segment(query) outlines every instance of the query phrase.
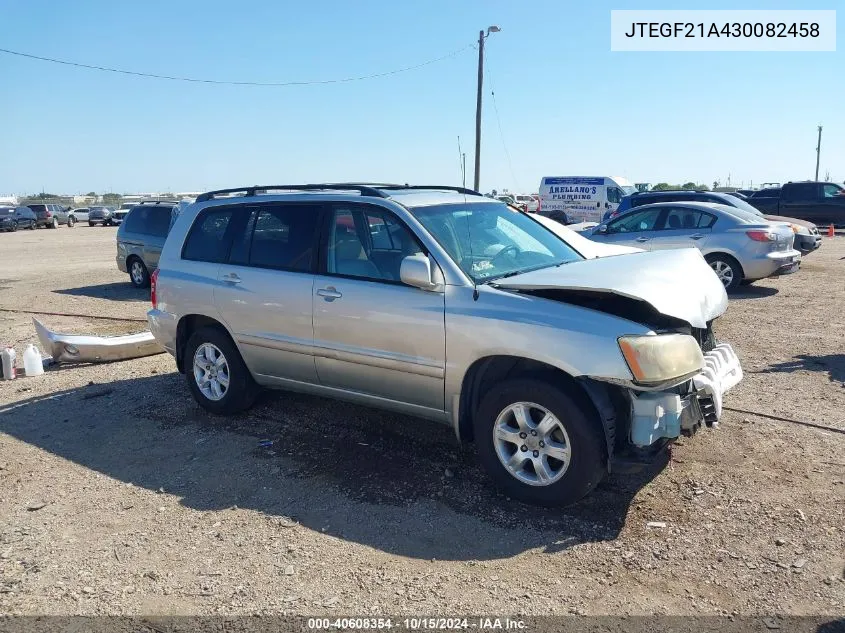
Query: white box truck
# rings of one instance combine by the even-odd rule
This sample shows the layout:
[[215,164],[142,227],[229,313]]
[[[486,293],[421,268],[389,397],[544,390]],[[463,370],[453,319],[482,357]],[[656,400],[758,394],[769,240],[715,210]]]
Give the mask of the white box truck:
[[543,177],[539,189],[541,214],[561,221],[564,213],[568,223],[576,223],[591,222],[600,223],[604,214],[617,208],[623,197],[637,191],[635,185],[623,177],[602,177],[560,176],[560,177]]

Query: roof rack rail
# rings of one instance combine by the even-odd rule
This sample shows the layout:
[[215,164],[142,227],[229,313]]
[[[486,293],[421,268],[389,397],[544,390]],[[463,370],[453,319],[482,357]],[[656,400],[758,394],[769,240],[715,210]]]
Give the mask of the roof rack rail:
[[480,192],[464,187],[448,185],[407,185],[396,184],[394,185],[378,185],[379,188],[385,190],[403,189],[412,190],[443,190],[452,191],[468,195],[472,195],[483,196]]
[[239,193],[246,197],[253,197],[259,193],[276,190],[295,191],[346,191],[350,190],[357,191],[364,196],[384,198],[388,197],[374,186],[351,183],[330,183],[326,184],[282,185],[259,185],[210,191],[201,194],[195,199],[197,203],[205,202],[227,194],[235,194]]
[[177,204],[177,201],[168,199],[162,200],[156,200],[147,199],[136,202],[135,205],[152,204]]

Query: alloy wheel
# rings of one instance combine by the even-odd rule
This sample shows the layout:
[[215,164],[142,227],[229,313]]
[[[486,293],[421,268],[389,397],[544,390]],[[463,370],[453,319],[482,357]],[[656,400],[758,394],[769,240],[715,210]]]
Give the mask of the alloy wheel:
[[194,379],[201,393],[211,401],[220,401],[227,393],[230,381],[229,366],[225,356],[218,347],[211,343],[204,343],[197,348],[194,355],[193,366]]
[[734,279],[734,270],[728,263],[721,260],[716,260],[710,263],[711,267],[725,287],[730,286]]
[[572,455],[569,437],[563,424],[552,412],[540,405],[528,402],[517,402],[508,406],[499,414],[493,427],[493,440],[496,453],[500,461],[509,474],[521,482],[533,486],[548,486],[559,480],[566,472],[571,462]]

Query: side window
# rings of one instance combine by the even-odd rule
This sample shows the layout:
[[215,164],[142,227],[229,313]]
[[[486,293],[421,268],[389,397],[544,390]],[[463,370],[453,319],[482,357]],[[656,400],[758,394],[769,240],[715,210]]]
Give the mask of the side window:
[[144,232],[151,235],[161,237],[166,237],[169,231],[170,225],[170,219],[172,211],[172,207],[150,207],[147,211],[147,220]]
[[807,201],[817,199],[817,185],[814,183],[797,183],[784,188],[781,196],[782,200],[789,201]]
[[607,187],[607,202],[617,204],[621,201],[621,192],[618,188],[614,187]]
[[706,212],[681,207],[669,209],[663,230],[690,230],[700,228],[711,228],[716,221],[716,217]]
[[290,205],[261,206],[256,210],[248,261],[251,266],[300,271],[310,271],[317,241],[317,232],[320,214],[319,207],[312,205]]
[[825,184],[823,187],[823,198],[831,198],[841,196],[845,196],[845,191],[839,186],[835,184]]
[[330,223],[326,253],[325,269],[327,273],[384,281],[399,281],[401,262],[405,256],[424,251],[415,236],[390,213],[377,207],[365,205],[352,205],[341,207],[336,207],[330,215]]
[[613,221],[608,224],[608,233],[625,233],[654,230],[654,227],[660,214],[661,209],[657,208],[633,213],[623,216]]
[[126,232],[137,233],[145,233],[145,222],[146,208],[140,206],[130,211],[130,212],[124,220]]
[[[188,260],[218,263],[225,261],[228,249],[228,244],[226,238],[227,229],[233,214],[233,209],[217,209],[211,208],[200,213],[193,225],[183,247],[182,258]],[[131,218],[135,210],[127,216]]]

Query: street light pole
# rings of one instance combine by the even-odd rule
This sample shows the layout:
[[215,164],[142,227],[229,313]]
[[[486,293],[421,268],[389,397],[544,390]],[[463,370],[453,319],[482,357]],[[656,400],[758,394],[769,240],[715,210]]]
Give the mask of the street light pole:
[[474,190],[479,192],[480,182],[480,167],[481,133],[482,105],[483,83],[484,45],[486,37],[491,33],[502,30],[497,26],[489,26],[486,33],[480,30],[478,43],[479,47],[477,89],[476,120],[475,149],[475,159]]

